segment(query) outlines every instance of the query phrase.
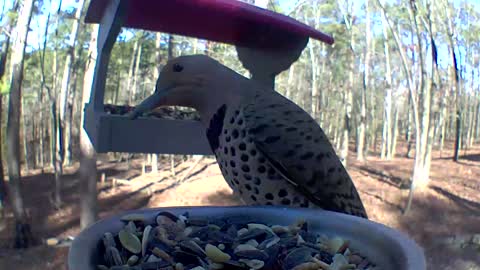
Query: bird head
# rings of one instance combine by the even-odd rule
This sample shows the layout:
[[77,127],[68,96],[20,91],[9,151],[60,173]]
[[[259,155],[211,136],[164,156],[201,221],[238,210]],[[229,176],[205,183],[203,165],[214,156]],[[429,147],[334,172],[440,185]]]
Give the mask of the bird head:
[[157,80],[154,93],[138,105],[130,114],[129,118],[134,119],[144,113],[161,106],[183,106],[197,109],[201,113],[205,108],[214,106],[213,102],[218,99],[217,95],[225,95],[230,87],[222,87],[222,82],[224,83],[234,76],[232,73],[236,74],[215,60],[205,55],[192,55],[188,56],[182,56],[172,59],[163,67]]

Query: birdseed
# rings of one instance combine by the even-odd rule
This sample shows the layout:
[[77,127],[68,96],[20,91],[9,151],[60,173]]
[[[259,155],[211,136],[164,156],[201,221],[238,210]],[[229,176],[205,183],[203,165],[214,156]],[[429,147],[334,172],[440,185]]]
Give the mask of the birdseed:
[[119,233],[106,232],[101,240],[100,263],[96,269],[153,270],[187,270],[232,269],[299,270],[319,269],[328,270],[367,269],[380,269],[359,252],[352,250],[349,246],[349,242],[337,236],[329,237],[311,232],[306,221],[302,220],[287,226],[276,224],[269,224],[253,223],[243,217],[229,217],[212,220],[199,217],[190,217],[188,212],[178,216],[168,212],[159,212],[153,223],[147,224],[147,219],[141,215],[128,215],[121,218],[125,225]]

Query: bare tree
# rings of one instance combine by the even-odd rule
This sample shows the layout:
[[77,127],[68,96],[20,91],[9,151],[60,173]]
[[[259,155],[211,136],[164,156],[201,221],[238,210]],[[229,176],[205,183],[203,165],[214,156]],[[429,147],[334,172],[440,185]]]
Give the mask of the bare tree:
[[360,120],[358,129],[357,150],[357,160],[364,161],[365,159],[364,153],[365,153],[366,127],[366,106],[367,92],[371,86],[370,77],[371,46],[371,31],[370,4],[370,0],[365,0],[366,19],[365,24],[365,33],[366,43],[364,65],[364,69],[363,87],[361,91],[360,106]]
[[63,166],[71,164],[71,157],[70,136],[69,132],[71,123],[66,116],[67,112],[67,103],[69,95],[69,88],[72,72],[72,67],[75,57],[75,46],[77,39],[82,13],[84,6],[85,0],[80,0],[76,11],[73,20],[72,28],[70,34],[69,39],[66,45],[67,47],[67,53],[65,59],[65,63],[60,92],[59,110],[60,124],[58,129],[61,135],[60,138],[61,140],[60,147],[63,152]]
[[352,125],[352,116],[353,96],[352,92],[355,85],[355,49],[355,37],[354,32],[352,28],[353,24],[353,17],[351,16],[353,8],[355,2],[344,1],[344,5],[346,5],[345,11],[341,8],[343,16],[344,21],[350,38],[350,51],[349,49],[350,55],[349,74],[348,85],[345,90],[343,94],[343,102],[345,105],[344,124],[342,134],[340,150],[340,156],[342,163],[346,168],[347,164],[347,160],[351,125]]
[[92,89],[97,53],[97,47],[98,25],[93,25],[92,28],[91,37],[89,45],[88,58],[84,78],[82,96],[80,132],[80,170],[79,168],[81,182],[81,216],[80,220],[81,224],[81,228],[85,228],[94,223],[97,218],[97,188],[96,184],[97,180],[96,153],[86,131],[83,126],[85,115],[84,113],[85,105],[90,99],[91,89]]
[[392,133],[391,135],[392,111],[392,99],[393,85],[390,54],[389,37],[387,27],[387,23],[384,14],[382,14],[382,21],[384,40],[385,66],[385,79],[386,83],[385,87],[384,110],[383,128],[382,133],[382,137],[381,158],[384,159],[386,158],[389,159],[393,157],[389,153],[389,149],[391,149],[391,142]]
[[29,27],[32,15],[34,0],[24,0],[19,14],[15,30],[10,63],[10,85],[9,102],[7,126],[7,138],[8,170],[10,189],[10,198],[16,222],[15,247],[20,248],[24,248],[28,247],[33,239],[24,206],[21,188],[20,151],[20,125],[21,91],[22,87],[25,50]]
[[[155,37],[155,61],[154,74],[154,78],[158,78],[158,77],[160,73],[161,65],[160,67],[161,57],[160,51],[161,49],[161,33],[156,33]],[[156,154],[152,154],[151,159],[151,163],[152,173],[157,173],[158,171],[158,155]]]
[[[7,62],[7,58],[10,46],[11,33],[14,23],[12,18],[10,18],[5,25],[4,30],[7,34],[5,35],[5,39],[2,44],[0,59],[0,82],[5,82],[4,78],[6,67]],[[3,211],[3,205],[5,200],[7,196],[7,186],[5,182],[4,175],[3,160],[2,153],[3,153],[2,149],[2,145],[0,145],[0,210]],[[2,130],[2,125],[3,99],[3,95],[0,91],[0,138],[2,138],[1,132]],[[15,1],[12,8],[12,11],[17,11],[19,2]]]

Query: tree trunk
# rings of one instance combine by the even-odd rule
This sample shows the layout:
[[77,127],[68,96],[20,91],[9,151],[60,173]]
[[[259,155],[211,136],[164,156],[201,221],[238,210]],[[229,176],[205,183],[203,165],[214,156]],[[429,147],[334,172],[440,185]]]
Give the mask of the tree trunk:
[[[436,56],[436,47],[432,51],[431,66],[431,71],[427,77],[424,63],[425,59],[422,50],[422,42],[417,21],[417,8],[413,2],[410,2],[410,7],[409,12],[411,20],[414,24],[418,47],[418,58],[419,68],[418,72],[419,80],[418,89],[420,90],[419,99],[421,103],[420,114],[420,126],[417,125],[416,138],[416,146],[415,163],[409,197],[404,213],[407,213],[410,209],[413,197],[413,193],[416,188],[423,188],[427,186],[429,182],[429,176],[431,160],[431,153],[433,136],[433,132],[431,124],[431,115],[432,93],[434,89],[435,69],[437,61]],[[428,7],[426,17],[429,23],[427,29],[431,43],[434,45],[434,41],[433,36],[430,17],[430,11]]]
[[389,146],[389,148],[387,156],[387,160],[391,160],[395,158],[396,149],[398,133],[398,122],[399,108],[396,106],[395,105],[394,111],[393,126],[391,134],[391,138]]
[[85,104],[89,101],[92,87],[97,56],[97,40],[99,25],[93,25],[91,35],[83,85],[81,109],[80,138],[80,170],[79,168],[81,182],[81,213],[80,218],[81,228],[83,229],[94,223],[97,218],[98,213],[97,202],[97,189],[96,184],[97,180],[96,153],[86,131],[83,126],[85,118],[84,110]]
[[20,158],[20,126],[21,90],[23,78],[24,57],[29,25],[31,20],[34,0],[24,0],[19,14],[15,31],[10,64],[11,66],[9,102],[7,126],[7,142],[8,168],[10,191],[10,197],[16,224],[15,243],[15,248],[28,248],[32,243],[33,239],[24,206],[21,187]]
[[386,86],[384,102],[384,119],[382,133],[382,139],[381,156],[380,154],[381,160],[386,159],[390,145],[390,138],[391,116],[391,111],[392,95],[392,91],[391,87]]
[[[10,40],[11,38],[9,34],[5,35],[5,39],[2,44],[1,56],[0,57],[0,82],[4,82],[6,78],[4,78],[6,67],[8,54],[10,46]],[[7,185],[4,178],[3,158],[2,156],[3,152],[2,150],[3,144],[0,144],[0,210],[4,211],[3,210],[4,201],[7,199]],[[3,124],[2,126],[3,102],[3,95],[0,91],[0,143],[3,139],[2,134]],[[4,31],[10,34],[13,27],[13,19],[10,19],[6,25]],[[12,11],[15,12],[18,10],[18,1],[15,1],[12,8]]]
[[[61,177],[63,173],[63,169],[62,164],[63,161],[62,140],[61,141],[62,136],[60,127],[59,104],[57,100],[58,78],[58,56],[56,42],[55,44],[53,54],[53,75],[52,73],[53,81],[52,91],[49,95],[50,100],[51,104],[51,146],[52,166],[54,169],[55,186],[54,189],[54,199],[55,207],[60,207],[61,203]],[[60,1],[58,7],[56,14],[57,25],[57,29],[55,29],[55,38],[58,39],[58,23],[60,16],[62,1]],[[43,44],[46,46],[46,43]]]
[[382,21],[384,41],[384,45],[385,61],[386,61],[385,68],[386,68],[385,75],[386,84],[385,87],[384,110],[384,119],[382,133],[381,159],[387,158],[388,154],[388,150],[391,146],[391,123],[392,101],[392,88],[393,86],[390,56],[389,39],[387,28],[387,23],[385,17],[386,16],[382,16]]
[[[409,198],[404,213],[409,210],[413,196],[413,192],[417,186],[422,186],[428,182],[428,176],[429,172],[425,170],[425,156],[427,144],[430,114],[430,86],[425,87],[424,81],[424,77],[426,73],[424,69],[424,59],[422,51],[422,43],[417,21],[417,7],[415,7],[415,2],[409,2],[409,8],[410,22],[413,26],[412,33],[418,39],[414,43],[414,52],[418,55],[411,60],[418,59],[418,62],[413,61],[413,66],[418,65],[418,84],[414,86],[414,80],[415,76],[412,72],[412,64],[410,64],[405,53],[405,49],[402,45],[399,35],[400,29],[395,31],[391,22],[387,17],[386,10],[379,1],[376,2],[379,6],[393,36],[401,58],[403,70],[404,70],[412,104],[413,116],[415,127],[415,136],[416,140],[415,147],[415,162]],[[420,96],[421,108],[417,105],[417,96]],[[416,93],[420,90],[420,94]]]
[[133,101],[136,101],[138,97],[138,84],[140,63],[142,54],[142,40],[139,40],[138,42],[137,55],[136,53],[135,65],[133,73],[133,79],[132,88],[131,88],[133,91],[132,95]]
[[[160,72],[161,54],[161,35],[160,33],[156,33],[155,46],[155,60],[154,73],[154,77],[155,79],[159,77]],[[151,162],[152,172],[153,173],[158,173],[158,154],[152,154]],[[195,45],[195,49],[196,51],[196,47]]]
[[[321,127],[324,128],[324,126],[325,120],[324,122],[325,113],[323,110],[326,108],[325,103],[325,92],[327,91],[320,91],[318,110],[318,114],[319,114],[318,118],[318,122]],[[325,87],[326,87],[326,85],[323,80],[326,78],[326,64],[327,60],[323,58],[322,63],[322,67],[320,72],[320,76],[321,76],[319,79],[321,83],[319,86],[320,88]],[[322,56],[324,52],[325,54],[325,45],[323,42],[321,45],[321,50]]]
[[361,91],[360,106],[360,121],[358,129],[357,150],[357,160],[364,161],[365,159],[364,153],[366,133],[366,107],[367,91],[369,91],[371,82],[370,81],[370,71],[371,51],[370,53],[371,45],[371,37],[370,8],[369,4],[370,0],[365,0],[366,22],[365,20],[366,28],[365,32],[366,42],[365,55],[364,64],[365,68],[363,82],[363,87]]
[[80,0],[79,5],[76,11],[72,26],[71,32],[69,38],[69,40],[66,45],[67,49],[67,54],[65,58],[65,64],[62,79],[60,92],[59,111],[60,120],[60,124],[58,128],[60,135],[59,137],[60,143],[59,151],[62,151],[62,162],[66,162],[64,163],[69,165],[71,156],[69,141],[71,140],[64,138],[70,135],[67,131],[69,128],[69,123],[67,115],[67,106],[69,94],[69,89],[70,81],[72,73],[72,68],[73,62],[75,58],[75,45],[77,38],[83,9],[85,1],[84,0]]
[[[468,104],[469,110],[468,109],[469,117],[469,121],[467,133],[467,143],[468,147],[472,147],[473,145],[474,139],[474,135],[475,115],[475,111],[476,97],[473,93],[469,95],[469,100],[470,100]],[[471,77],[470,88],[473,92],[474,86],[474,81],[473,79],[475,74],[474,73],[474,69],[472,69],[471,72]],[[472,64],[474,62],[473,55],[473,53],[471,53],[472,57],[471,62]]]
[[[168,36],[168,47],[167,52],[168,52],[167,56],[167,60],[169,60],[173,58],[174,56],[174,36],[170,34]],[[169,155],[170,157],[170,167],[171,173],[173,177],[176,177],[175,164],[175,156],[173,155]],[[210,42],[205,48],[205,50],[209,53]]]
[[478,88],[475,97],[475,108],[474,106],[475,113],[474,111],[475,115],[474,125],[475,125],[474,129],[474,133],[473,138],[474,136],[474,141],[472,142],[476,143],[478,142],[480,134],[480,111],[480,91]]
[[24,161],[24,167],[25,173],[29,174],[28,173],[30,169],[29,164],[28,142],[27,128],[26,117],[27,112],[25,109],[25,101],[23,98],[21,101],[21,106],[22,106],[21,110],[23,115],[23,120],[21,120],[23,132],[21,132],[21,136],[22,134],[23,133],[23,141]]
[[[135,63],[138,47],[139,42],[137,38],[136,38],[134,43],[133,50],[131,55],[131,59],[128,72],[127,83],[127,89],[130,91],[132,88],[132,84],[134,76],[134,73]],[[131,103],[135,100],[131,97],[135,95],[135,90],[134,88],[134,93],[129,95],[127,101],[128,99],[128,104],[133,104]]]
[[[2,146],[4,146],[0,144],[0,214],[3,214],[4,207],[5,201],[7,197],[7,188],[6,183],[4,178],[3,159],[2,155],[3,151]],[[0,127],[2,127],[2,119],[3,101],[3,97],[0,93]],[[0,128],[0,138],[2,138],[2,128]],[[4,63],[3,61],[0,65],[1,65],[5,64]],[[0,80],[1,80],[3,76],[0,76]]]
[[[345,107],[344,124],[342,134],[341,143],[340,158],[344,167],[347,167],[347,161],[349,145],[349,134],[351,122],[351,115],[353,98],[350,88],[345,91],[344,97]],[[351,73],[351,79],[353,76],[353,70]]]
[[[415,28],[415,32],[417,36],[417,40],[418,52],[417,51],[419,69],[418,72],[419,79],[418,86],[419,94],[421,103],[419,128],[416,133],[416,145],[415,164],[413,172],[413,180],[415,188],[418,187],[423,188],[428,184],[429,178],[429,172],[427,169],[426,163],[428,162],[427,157],[428,138],[430,126],[431,85],[434,84],[429,82],[425,83],[424,80],[424,76],[426,73],[424,66],[424,58],[422,50],[422,43],[416,17],[417,16],[416,12],[417,10],[414,3],[410,3],[410,14]],[[434,79],[432,77],[428,77],[429,81]]]
[[461,141],[461,136],[462,122],[461,113],[460,109],[457,109],[456,112],[456,116],[455,135],[454,151],[453,160],[456,162],[460,161],[459,160],[459,154]]
[[294,86],[293,84],[295,75],[294,77],[295,64],[291,64],[293,65],[289,68],[288,74],[287,85],[285,95],[287,98],[292,99],[292,89]]
[[76,91],[76,81],[78,72],[76,72],[74,67],[71,82],[69,87],[72,89],[69,91],[69,98],[68,98],[64,124],[65,124],[64,129],[64,159],[63,166],[70,166],[72,161],[72,139],[73,141],[72,123],[74,115],[73,116],[74,111],[73,110]]
[[54,166],[55,166],[54,170],[55,174],[55,190],[54,197],[55,197],[54,201],[57,208],[61,207],[62,202],[61,197],[61,193],[63,169],[63,146],[62,137],[63,137],[60,119],[57,106],[54,107],[56,108],[52,108],[52,115],[54,115],[53,123],[53,127],[55,131],[55,162]]
[[344,19],[348,32],[350,36],[350,51],[349,80],[347,88],[344,93],[343,100],[345,108],[344,123],[342,134],[341,143],[340,158],[342,163],[344,167],[347,167],[347,161],[349,146],[349,134],[351,126],[351,117],[353,102],[353,98],[352,93],[355,83],[354,84],[355,75],[355,53],[354,49],[355,45],[355,41],[354,32],[352,28],[352,23],[353,21],[350,15],[351,13],[350,7],[347,7],[347,12],[343,14]]
[[[311,98],[310,96],[311,104],[310,108],[311,112],[311,116],[317,121],[318,121],[319,96],[318,78],[318,74],[319,66],[317,56],[317,51],[314,47],[314,43],[310,42],[308,44],[308,49],[311,66]],[[315,7],[314,14],[314,28],[317,28],[320,18],[319,9]],[[304,15],[304,20],[308,23],[307,12]]]
[[411,158],[412,140],[413,142],[412,136],[412,132],[411,128],[412,124],[412,120],[413,116],[412,115],[412,111],[410,110],[412,102],[411,103],[411,98],[409,95],[407,109],[407,113],[406,130],[405,137],[407,144],[407,149],[406,156],[407,158]]
[[[40,111],[39,132],[39,152],[38,150],[39,155],[39,159],[40,167],[43,173],[43,171],[45,164],[45,162],[44,151],[45,153],[44,144],[45,135],[44,130],[44,111],[45,107],[42,105],[41,107]],[[43,105],[44,103],[44,95],[42,93],[40,101]],[[40,91],[43,93],[43,86],[42,86]]]

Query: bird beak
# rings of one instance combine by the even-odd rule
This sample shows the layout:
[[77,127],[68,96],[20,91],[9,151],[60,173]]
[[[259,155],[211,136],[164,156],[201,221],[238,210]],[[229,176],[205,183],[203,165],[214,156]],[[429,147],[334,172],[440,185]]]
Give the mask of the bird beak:
[[129,113],[128,118],[132,120],[135,119],[140,116],[144,113],[148,112],[160,106],[165,97],[169,94],[171,87],[167,87],[164,89],[159,89],[157,88],[153,94],[143,101],[137,106],[135,108],[132,112]]

